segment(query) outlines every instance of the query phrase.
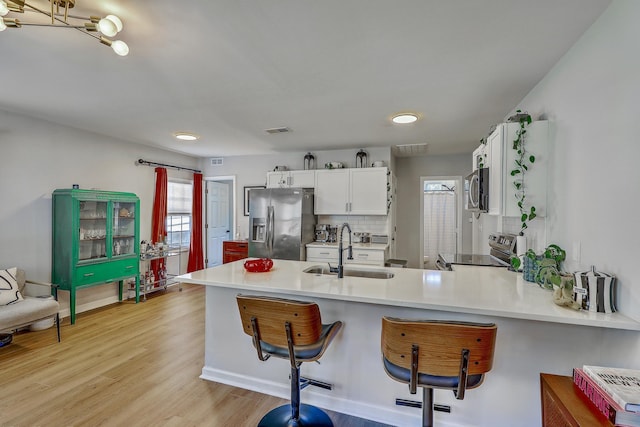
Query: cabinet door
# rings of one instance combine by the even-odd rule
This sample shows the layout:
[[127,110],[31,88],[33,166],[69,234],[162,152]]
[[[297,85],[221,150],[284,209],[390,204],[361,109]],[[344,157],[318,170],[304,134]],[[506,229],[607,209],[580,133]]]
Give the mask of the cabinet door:
[[346,251],[344,260],[345,264],[367,265],[371,265],[384,266],[385,260],[385,251],[381,250],[373,250],[363,249],[357,248],[359,249],[353,249],[353,260],[348,260],[346,257]]
[[127,202],[113,201],[112,206],[112,257],[125,256],[131,255],[135,253],[135,244],[137,240],[136,233],[136,202]]
[[308,188],[315,188],[315,170],[303,170],[301,171],[291,171],[289,177],[289,187]]
[[473,153],[473,157],[472,172],[480,168],[485,167],[487,163],[487,159],[486,146],[482,143]]
[[318,215],[346,214],[348,212],[349,192],[349,169],[338,169],[334,170],[316,170],[314,213]]
[[228,241],[223,241],[223,264],[238,260],[248,258],[248,242]]
[[360,215],[387,215],[387,168],[382,168],[372,168],[350,169],[351,180],[350,181],[350,205],[349,214]]
[[288,182],[289,172],[275,171],[277,172],[267,172],[267,188],[281,188],[286,187]]
[[487,138],[487,150],[489,154],[487,157],[489,160],[487,167],[489,167],[489,204],[488,215],[501,215],[503,207],[503,191],[504,169],[503,160],[504,138],[503,125],[498,125],[494,132]]
[[90,260],[103,259],[107,259],[107,201],[85,200],[78,200],[79,235],[78,254],[77,258],[79,262]]
[[323,262],[338,263],[338,251],[337,247],[306,247],[306,260],[312,262]]

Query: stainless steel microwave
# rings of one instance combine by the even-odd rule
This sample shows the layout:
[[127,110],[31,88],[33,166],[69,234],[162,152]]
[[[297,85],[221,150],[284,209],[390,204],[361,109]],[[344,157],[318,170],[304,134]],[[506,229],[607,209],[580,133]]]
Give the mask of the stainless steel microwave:
[[479,168],[465,178],[466,196],[465,208],[470,211],[481,212],[487,212],[489,208],[489,168]]

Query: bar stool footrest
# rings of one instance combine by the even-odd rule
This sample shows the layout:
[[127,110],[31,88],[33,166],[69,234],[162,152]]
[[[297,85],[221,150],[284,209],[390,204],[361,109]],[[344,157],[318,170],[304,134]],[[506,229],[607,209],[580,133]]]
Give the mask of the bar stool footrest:
[[301,376],[300,379],[300,389],[302,390],[308,386],[313,386],[328,390],[333,390],[333,384]]
[[327,414],[319,408],[311,405],[303,404],[300,405],[300,414],[297,422],[291,418],[292,414],[291,405],[287,404],[276,408],[272,410],[263,417],[257,427],[333,427],[333,423]]

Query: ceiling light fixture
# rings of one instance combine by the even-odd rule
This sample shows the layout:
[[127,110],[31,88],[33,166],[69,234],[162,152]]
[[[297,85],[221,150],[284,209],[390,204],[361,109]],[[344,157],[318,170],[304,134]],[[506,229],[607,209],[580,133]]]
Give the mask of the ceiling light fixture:
[[[33,0],[46,5],[42,6],[21,0],[0,0],[0,31],[4,31],[7,27],[18,28],[25,26],[34,26],[76,29],[82,33],[94,38],[113,49],[115,53],[121,56],[125,56],[130,52],[127,44],[120,40],[111,40],[104,37],[113,37],[123,29],[122,21],[114,15],[108,15],[102,18],[98,16],[83,17],[69,14],[69,10],[74,8],[77,0]],[[10,13],[15,14],[33,13],[37,16],[34,22],[23,21],[16,18],[17,14],[7,17]],[[46,20],[39,19],[42,15],[51,18]],[[92,33],[102,33],[98,35]]]
[[394,115],[391,120],[395,123],[398,124],[407,124],[416,122],[418,119],[418,115],[414,113],[401,113]]
[[186,132],[176,132],[172,135],[177,139],[183,141],[193,141],[197,140],[201,137],[197,135],[192,133]]

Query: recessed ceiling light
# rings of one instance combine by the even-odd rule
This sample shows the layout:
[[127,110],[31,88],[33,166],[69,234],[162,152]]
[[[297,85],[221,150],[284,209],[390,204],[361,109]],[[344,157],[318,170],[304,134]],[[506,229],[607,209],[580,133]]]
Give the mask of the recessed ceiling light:
[[401,113],[397,114],[392,117],[392,121],[397,124],[406,124],[413,123],[418,120],[418,115],[414,113]]
[[173,135],[176,139],[184,141],[193,141],[197,140],[201,137],[200,136],[192,133],[186,132],[175,132]]

